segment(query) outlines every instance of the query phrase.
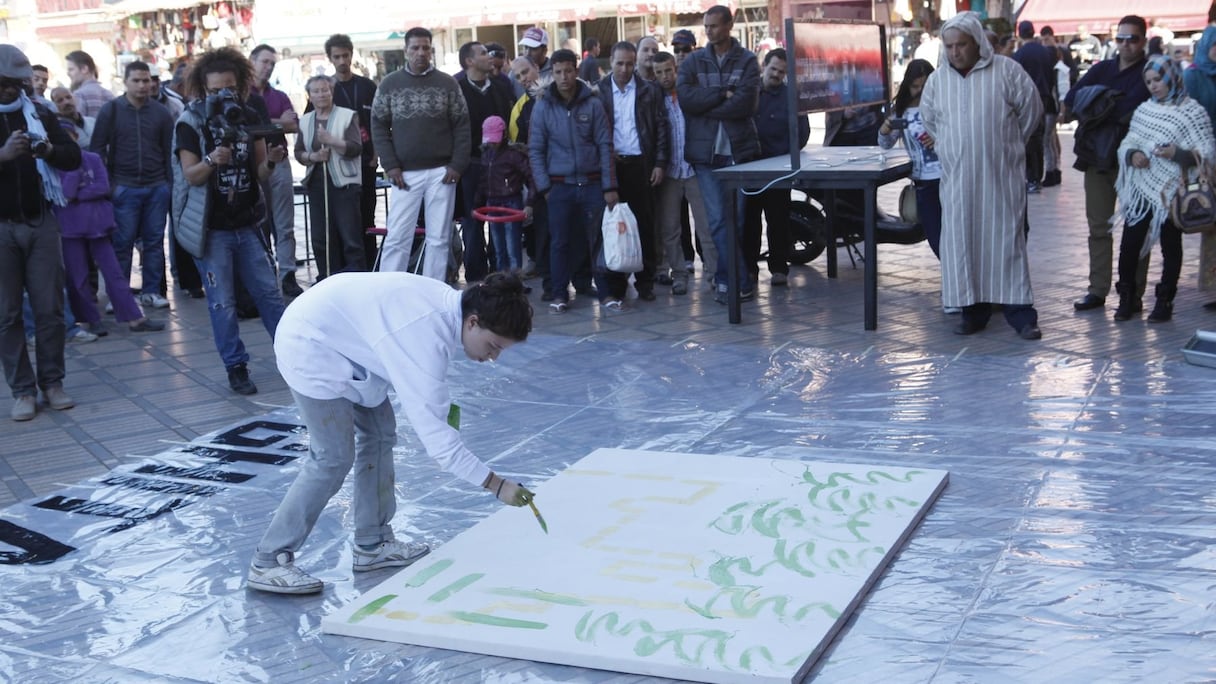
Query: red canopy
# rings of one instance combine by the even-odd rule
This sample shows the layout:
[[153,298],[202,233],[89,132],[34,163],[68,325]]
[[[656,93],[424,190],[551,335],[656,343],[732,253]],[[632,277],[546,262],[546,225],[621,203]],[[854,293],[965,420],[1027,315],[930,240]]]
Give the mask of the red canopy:
[[1207,26],[1207,10],[1210,3],[1204,0],[1155,0],[1148,2],[1141,0],[1027,0],[1018,14],[1018,21],[1030,20],[1038,31],[1043,25],[1050,25],[1057,35],[1076,34],[1078,25],[1085,25],[1091,34],[1106,34],[1124,16],[1135,14],[1143,17],[1148,21],[1177,32],[1200,31]]

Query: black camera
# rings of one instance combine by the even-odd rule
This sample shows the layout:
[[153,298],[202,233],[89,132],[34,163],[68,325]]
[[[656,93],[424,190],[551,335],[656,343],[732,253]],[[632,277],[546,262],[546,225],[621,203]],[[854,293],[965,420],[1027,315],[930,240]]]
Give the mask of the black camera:
[[908,122],[905,118],[899,117],[893,117],[888,120],[888,124],[891,130],[903,130],[907,128]]
[[205,115],[208,123],[216,132],[218,143],[224,145],[232,145],[241,140],[247,141],[258,138],[283,137],[283,126],[276,124],[259,124],[256,115],[237,99],[236,93],[230,89],[224,89],[205,98]]
[[27,137],[29,141],[31,152],[36,156],[43,156],[49,152],[50,146],[49,141],[44,137],[34,133],[27,133]]
[[240,126],[246,123],[246,116],[245,107],[240,103],[232,90],[225,88],[216,93],[207,96],[205,102],[205,110],[207,119],[215,124],[223,126]]

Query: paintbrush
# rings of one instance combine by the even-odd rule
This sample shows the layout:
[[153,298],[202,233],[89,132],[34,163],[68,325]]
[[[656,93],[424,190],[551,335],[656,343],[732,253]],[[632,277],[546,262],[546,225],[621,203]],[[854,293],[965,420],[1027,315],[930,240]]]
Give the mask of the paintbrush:
[[532,500],[528,500],[528,504],[542,529],[547,535],[548,533],[547,523]]

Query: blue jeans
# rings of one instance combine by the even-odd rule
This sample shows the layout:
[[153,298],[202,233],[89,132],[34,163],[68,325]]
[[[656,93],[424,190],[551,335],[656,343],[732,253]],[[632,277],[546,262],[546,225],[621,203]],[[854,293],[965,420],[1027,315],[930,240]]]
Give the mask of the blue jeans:
[[[504,223],[490,222],[490,228],[491,236],[496,258],[496,270],[505,272],[520,269],[522,265],[522,224],[518,222]],[[518,196],[487,199],[488,205],[492,206],[515,209],[521,209],[523,205],[522,198]]]
[[249,356],[240,338],[236,305],[235,276],[239,274],[242,283],[254,300],[262,322],[273,340],[276,329],[285,307],[270,256],[254,226],[233,230],[212,230],[207,233],[204,259],[194,259],[203,280],[216,347],[227,369],[247,363]]
[[168,183],[146,187],[116,186],[112,196],[116,226],[111,238],[122,272],[129,282],[132,263],[132,251],[137,239],[141,245],[142,283],[141,292],[145,294],[159,294],[164,283],[165,271],[164,243],[166,220],[170,202],[170,188]]
[[610,292],[601,259],[596,258],[602,241],[601,226],[605,204],[602,189],[598,184],[580,185],[557,183],[551,189],[547,198],[549,211],[551,291],[556,302],[568,302],[572,268],[580,262],[582,256],[571,252],[571,235],[579,230],[585,236],[599,298],[603,299],[613,296],[619,299],[623,297],[624,288],[618,293]]
[[295,554],[302,546],[328,502],[339,490],[354,465],[352,506],[355,528],[355,544],[370,545],[395,539],[390,524],[396,510],[396,499],[393,448],[396,442],[396,419],[388,398],[376,408],[365,407],[344,399],[325,400],[313,399],[292,390],[296,405],[309,434],[309,454],[302,462],[297,476],[277,510],[256,551],[255,564],[265,568],[276,565],[276,556],[284,550]]
[[942,211],[940,196],[940,183],[938,179],[914,181],[918,218],[930,247],[935,255],[940,259],[939,249],[941,233]]
[[711,164],[695,164],[694,168],[713,240],[718,256],[715,274],[715,281],[720,288],[724,288],[728,278],[728,240],[734,240],[740,283],[740,290],[747,290],[750,286],[750,276],[744,260],[743,235],[744,220],[740,215],[743,204],[739,199],[738,193],[726,193],[712,170],[733,164],[728,158],[715,156],[715,162]]

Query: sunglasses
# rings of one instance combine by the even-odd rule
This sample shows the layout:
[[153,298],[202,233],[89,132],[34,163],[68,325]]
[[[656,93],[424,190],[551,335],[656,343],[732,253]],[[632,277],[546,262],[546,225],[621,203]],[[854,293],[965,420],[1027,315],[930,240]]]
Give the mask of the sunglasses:
[[690,46],[676,46],[672,48],[675,53],[680,54],[690,53],[694,49]]
[[1130,43],[1134,44],[1141,41],[1143,37],[1132,34],[1117,34],[1115,38],[1116,43]]
[[5,77],[0,79],[0,88],[8,88],[22,90],[25,86],[25,82],[24,80]]
[[494,50],[488,52],[488,55],[493,58],[506,58],[506,51]]

